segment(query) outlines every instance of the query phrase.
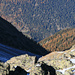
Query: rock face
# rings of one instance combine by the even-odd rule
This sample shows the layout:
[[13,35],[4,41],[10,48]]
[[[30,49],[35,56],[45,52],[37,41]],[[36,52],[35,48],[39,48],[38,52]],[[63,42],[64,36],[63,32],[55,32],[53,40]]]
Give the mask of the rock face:
[[7,64],[0,62],[0,75],[5,75],[9,74],[10,66],[11,65]]
[[[15,57],[14,57],[7,61],[6,63],[10,64],[10,71],[15,71],[15,67],[16,69],[18,65],[20,67],[23,69],[29,73],[31,74],[29,75],[47,75],[48,74],[54,75],[55,71],[53,68],[53,67],[47,65],[43,62],[41,62],[37,63],[37,61],[36,57],[32,56],[30,56],[26,54],[27,55],[23,55]],[[51,74],[51,73],[52,73],[53,74]]]
[[27,75],[27,72],[25,70],[18,66],[13,70],[15,71],[10,70],[10,65],[6,63],[0,62],[0,75]]
[[27,54],[23,55],[15,57],[14,57],[7,61],[6,63],[10,64],[10,70],[13,70],[14,71],[17,66],[19,66],[25,70],[29,72],[28,70],[33,67],[36,61],[37,60],[35,56],[30,56]]
[[59,52],[58,51],[54,52],[51,53],[45,56],[41,57],[38,61],[39,62],[43,61],[45,63],[50,66],[50,65],[54,67],[56,71],[57,75],[71,75],[75,73],[75,44],[70,50]]
[[0,71],[1,75],[27,75],[28,72],[29,74],[30,75],[74,75],[75,73],[75,44],[70,50],[59,52],[55,51],[57,52],[53,52],[47,55],[42,57],[38,60],[37,60],[36,56],[29,56],[28,54],[17,56],[12,58],[6,62],[4,63],[0,63]]
[[30,75],[56,75],[56,73],[55,69],[51,66],[49,66],[43,62],[38,62],[40,63],[35,64],[32,68],[30,72]]

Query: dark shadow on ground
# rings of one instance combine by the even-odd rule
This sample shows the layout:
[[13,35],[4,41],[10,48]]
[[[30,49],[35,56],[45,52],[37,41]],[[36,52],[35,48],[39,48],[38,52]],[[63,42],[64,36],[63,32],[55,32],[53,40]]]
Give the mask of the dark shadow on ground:
[[42,69],[45,73],[45,75],[56,75],[56,73],[55,69],[51,66],[49,66],[43,62],[43,64],[41,66]]
[[10,70],[9,75],[27,75],[27,72],[23,69],[21,67],[17,66],[18,67],[14,70],[16,71],[11,71]]
[[43,55],[43,56],[49,53],[48,51],[43,48],[43,47],[38,44],[36,43],[38,42],[36,42],[31,39],[30,39],[17,30],[13,25],[2,18],[0,16],[0,43],[11,47],[25,51],[30,51],[28,52],[34,53],[39,55]]

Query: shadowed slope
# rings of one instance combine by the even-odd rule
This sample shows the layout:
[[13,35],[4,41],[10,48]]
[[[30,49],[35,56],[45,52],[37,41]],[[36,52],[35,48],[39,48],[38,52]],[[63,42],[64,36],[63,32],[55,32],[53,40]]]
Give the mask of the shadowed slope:
[[27,54],[30,56],[34,56],[35,57],[36,55],[36,62],[38,59],[39,57],[40,59],[41,55],[39,55],[32,53],[28,51],[24,51],[10,47],[6,46],[7,45],[0,44],[0,61],[5,62],[11,58],[15,56],[17,56]]
[[71,28],[75,27],[75,0],[0,0],[0,16],[4,18],[8,21],[12,23],[15,27],[26,35],[26,34],[28,35],[29,34],[33,39],[37,41],[37,42],[42,40],[54,34],[60,30],[67,28]]
[[5,45],[19,49],[31,52],[36,54],[43,55],[47,54],[48,52],[38,44],[34,41],[33,40],[26,37],[14,27],[13,27],[11,23],[8,22],[0,17],[0,43],[4,44]]

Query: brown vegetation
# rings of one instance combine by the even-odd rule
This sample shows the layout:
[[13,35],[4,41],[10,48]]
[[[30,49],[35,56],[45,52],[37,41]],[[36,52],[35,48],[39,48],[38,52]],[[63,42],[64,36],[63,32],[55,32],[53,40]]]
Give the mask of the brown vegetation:
[[30,38],[32,37],[36,42],[37,40],[37,42],[42,40],[54,34],[60,30],[64,29],[65,28],[74,28],[75,26],[75,21],[74,16],[75,18],[74,7],[75,7],[74,0],[67,0],[69,1],[65,0],[64,1],[62,0],[0,0],[0,16],[9,22],[11,22],[12,26],[13,25],[20,31],[25,35],[29,36]]
[[75,28],[71,29],[68,29],[62,30],[59,32],[43,40],[39,42],[43,47],[49,51],[52,51],[50,52],[55,51],[61,51],[66,50],[73,46],[75,43]]

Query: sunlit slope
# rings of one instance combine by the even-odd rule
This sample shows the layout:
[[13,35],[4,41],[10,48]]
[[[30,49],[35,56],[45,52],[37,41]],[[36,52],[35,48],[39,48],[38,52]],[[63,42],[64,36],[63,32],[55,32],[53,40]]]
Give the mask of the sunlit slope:
[[71,47],[73,47],[71,46],[75,44],[75,28],[71,28],[73,29],[68,29],[62,30],[51,36],[39,42],[42,46],[43,47],[49,51],[61,51],[69,49]]

